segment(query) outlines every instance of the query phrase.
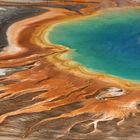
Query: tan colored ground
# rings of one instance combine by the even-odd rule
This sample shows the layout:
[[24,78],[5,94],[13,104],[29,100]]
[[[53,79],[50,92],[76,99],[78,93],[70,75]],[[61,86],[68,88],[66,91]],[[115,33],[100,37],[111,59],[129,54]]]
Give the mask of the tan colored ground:
[[[88,113],[93,114],[97,116],[90,124],[94,124],[95,130],[96,132],[97,123],[101,121],[105,121],[112,120],[116,118],[122,120],[128,117],[132,113],[134,114],[139,112],[139,109],[137,109],[137,104],[140,99],[140,92],[139,85],[135,84],[108,76],[100,74],[90,74],[81,67],[82,66],[73,65],[67,60],[60,59],[60,54],[69,52],[64,48],[54,46],[50,44],[46,44],[43,38],[44,30],[48,29],[52,24],[64,21],[65,20],[72,20],[76,18],[83,18],[83,15],[76,13],[78,12],[70,11],[65,9],[53,8],[49,8],[50,11],[38,16],[24,20],[18,22],[10,26],[7,33],[8,37],[9,47],[5,51],[1,53],[0,58],[0,67],[7,67],[26,66],[31,64],[32,68],[27,70],[15,73],[1,78],[0,81],[4,82],[12,80],[18,81],[1,87],[0,89],[4,92],[0,94],[0,100],[11,100],[17,96],[21,96],[25,94],[30,95],[40,91],[47,90],[47,91],[41,93],[31,99],[31,101],[35,101],[35,103],[16,109],[16,107],[11,111],[5,113],[0,116],[0,123],[4,123],[9,117],[13,117],[18,115],[29,114],[40,112],[49,111],[56,108],[75,103],[80,102],[81,106],[80,108],[71,111],[65,112],[57,116],[52,117],[48,117],[34,123],[28,127],[26,129],[20,137],[25,137],[29,135],[35,128],[38,129],[43,125],[48,123],[50,121],[63,118],[69,118],[83,114]],[[109,87],[117,87],[121,88],[125,90],[125,94],[123,96],[111,98],[105,98],[102,100],[97,100],[96,98],[98,91]],[[92,9],[94,9],[97,5],[88,5],[85,9],[80,10],[84,15],[88,15],[93,13]],[[74,125],[81,122],[86,120],[78,121],[67,127],[66,131],[70,131]],[[117,5],[113,3],[114,6]]]

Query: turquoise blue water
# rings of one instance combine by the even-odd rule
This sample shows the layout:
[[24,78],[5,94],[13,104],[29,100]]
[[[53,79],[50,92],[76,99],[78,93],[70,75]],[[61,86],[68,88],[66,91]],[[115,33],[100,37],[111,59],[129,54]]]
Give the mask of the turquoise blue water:
[[87,18],[64,23],[56,25],[50,32],[48,36],[51,43],[62,45],[66,46],[74,50],[68,57],[94,71],[109,74],[127,79],[132,80],[140,81],[140,9],[117,9],[115,10],[108,10],[104,12],[98,16],[92,16]]

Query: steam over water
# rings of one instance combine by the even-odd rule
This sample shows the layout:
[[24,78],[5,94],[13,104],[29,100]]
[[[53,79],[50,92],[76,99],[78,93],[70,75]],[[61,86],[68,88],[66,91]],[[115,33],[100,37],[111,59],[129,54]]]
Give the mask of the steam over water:
[[116,10],[109,10],[102,13],[96,16],[92,16],[88,18],[64,23],[58,24],[51,30],[49,34],[49,38],[52,43],[61,45],[66,46],[72,49],[73,51],[68,57],[94,71],[99,72],[105,73],[124,78],[126,79],[140,81],[140,9],[118,9]]

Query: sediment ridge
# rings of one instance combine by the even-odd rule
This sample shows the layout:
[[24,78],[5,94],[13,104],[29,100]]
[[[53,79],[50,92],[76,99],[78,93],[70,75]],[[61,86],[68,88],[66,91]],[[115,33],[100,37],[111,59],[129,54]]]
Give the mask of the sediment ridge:
[[[14,69],[21,67],[26,68],[15,72],[5,73],[5,75],[0,77],[1,86],[0,87],[1,94],[0,95],[0,104],[2,109],[0,111],[0,131],[0,137],[6,138],[9,132],[17,135],[11,137],[11,140],[22,139],[22,138],[29,139],[36,139],[40,138],[42,140],[47,138],[52,139],[78,139],[82,138],[87,139],[96,138],[103,139],[103,137],[107,138],[112,134],[119,138],[122,131],[121,129],[117,132],[118,127],[122,128],[128,126],[129,120],[128,118],[135,118],[136,128],[139,124],[138,120],[139,116],[139,109],[140,93],[139,84],[131,83],[127,81],[100,74],[96,75],[87,73],[81,66],[73,65],[66,60],[62,59],[59,54],[68,53],[69,49],[51,44],[44,40],[44,34],[48,28],[52,25],[65,20],[72,20],[76,18],[82,18],[87,15],[94,13],[93,10],[96,6],[89,5],[85,8],[80,9],[80,13],[71,10],[59,8],[44,8],[48,11],[40,15],[17,22],[11,25],[7,31],[8,47],[3,50],[0,55],[0,65],[1,69],[9,68]],[[108,131],[104,130],[105,122],[111,122],[115,125],[110,126]],[[11,131],[11,126],[15,126],[16,132]],[[62,126],[60,130],[58,130],[58,126]],[[100,123],[100,122],[104,122],[101,127]],[[112,128],[117,131],[111,131]],[[126,133],[124,137],[130,134]],[[99,125],[101,128],[99,133]],[[137,138],[139,134],[136,133]],[[18,125],[19,121],[21,125]]]

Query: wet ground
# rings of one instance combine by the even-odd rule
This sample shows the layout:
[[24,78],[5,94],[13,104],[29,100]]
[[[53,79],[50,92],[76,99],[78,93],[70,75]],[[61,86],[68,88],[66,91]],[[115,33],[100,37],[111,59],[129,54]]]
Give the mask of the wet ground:
[[[51,79],[45,76],[49,73],[54,73],[47,68],[52,64],[45,63],[46,56],[42,55],[37,57],[29,64],[25,63],[25,65],[10,67],[0,69],[0,95],[5,92],[5,90],[7,94],[10,90],[16,95],[7,95],[2,97],[0,96],[0,115],[1,115],[28,107],[32,109],[31,105],[35,105],[38,103],[43,104],[45,109],[45,104],[46,102],[50,103],[56,101],[55,100],[49,101],[45,98],[36,98],[44,93],[48,93],[49,89],[59,93],[59,88],[65,89],[66,92],[68,88],[72,89],[68,95],[79,94],[77,88],[73,87],[72,86],[76,86],[83,91],[87,87],[82,87],[76,82],[77,78],[73,83],[71,83],[71,87],[68,87],[66,83],[64,82],[65,87],[59,87],[59,81],[53,90],[49,86],[45,86],[46,82],[51,84]],[[96,115],[89,113],[84,113],[82,114],[65,118],[55,119],[46,123],[42,123],[39,127],[34,128],[28,136],[23,139],[26,140],[133,140],[140,140],[140,114],[132,114],[123,121],[121,121],[118,126],[117,124],[120,120],[116,119],[109,121],[99,122],[98,127],[99,131],[94,132],[94,124],[90,123],[98,118],[102,118],[103,114]],[[41,121],[48,118],[52,118],[60,115],[65,114],[83,107],[83,102],[79,101],[52,108],[51,110],[42,111],[34,113],[25,113],[13,116],[9,116],[0,126],[0,140],[22,140],[25,133],[29,131],[28,128]],[[0,47],[2,48],[8,45],[6,38],[6,30],[12,23],[41,13],[45,10],[39,8],[31,7],[4,7],[6,6],[0,8]],[[81,14],[76,6],[67,6],[64,8],[76,11]],[[43,74],[41,78],[36,80],[36,76],[40,70]],[[62,97],[56,100],[57,101],[64,99],[67,97]],[[87,81],[83,80],[79,81],[83,83],[87,83]],[[24,90],[23,86],[24,82],[27,84]],[[24,76],[21,79],[18,77],[20,74]],[[84,5],[78,5],[80,10]],[[59,71],[54,76],[59,77]],[[61,80],[69,78],[67,75]],[[57,5],[53,5],[53,7],[60,7]],[[91,95],[87,99],[93,98]],[[9,76],[11,78],[6,78]],[[92,86],[89,88],[93,88]],[[6,88],[2,87],[8,87]]]

